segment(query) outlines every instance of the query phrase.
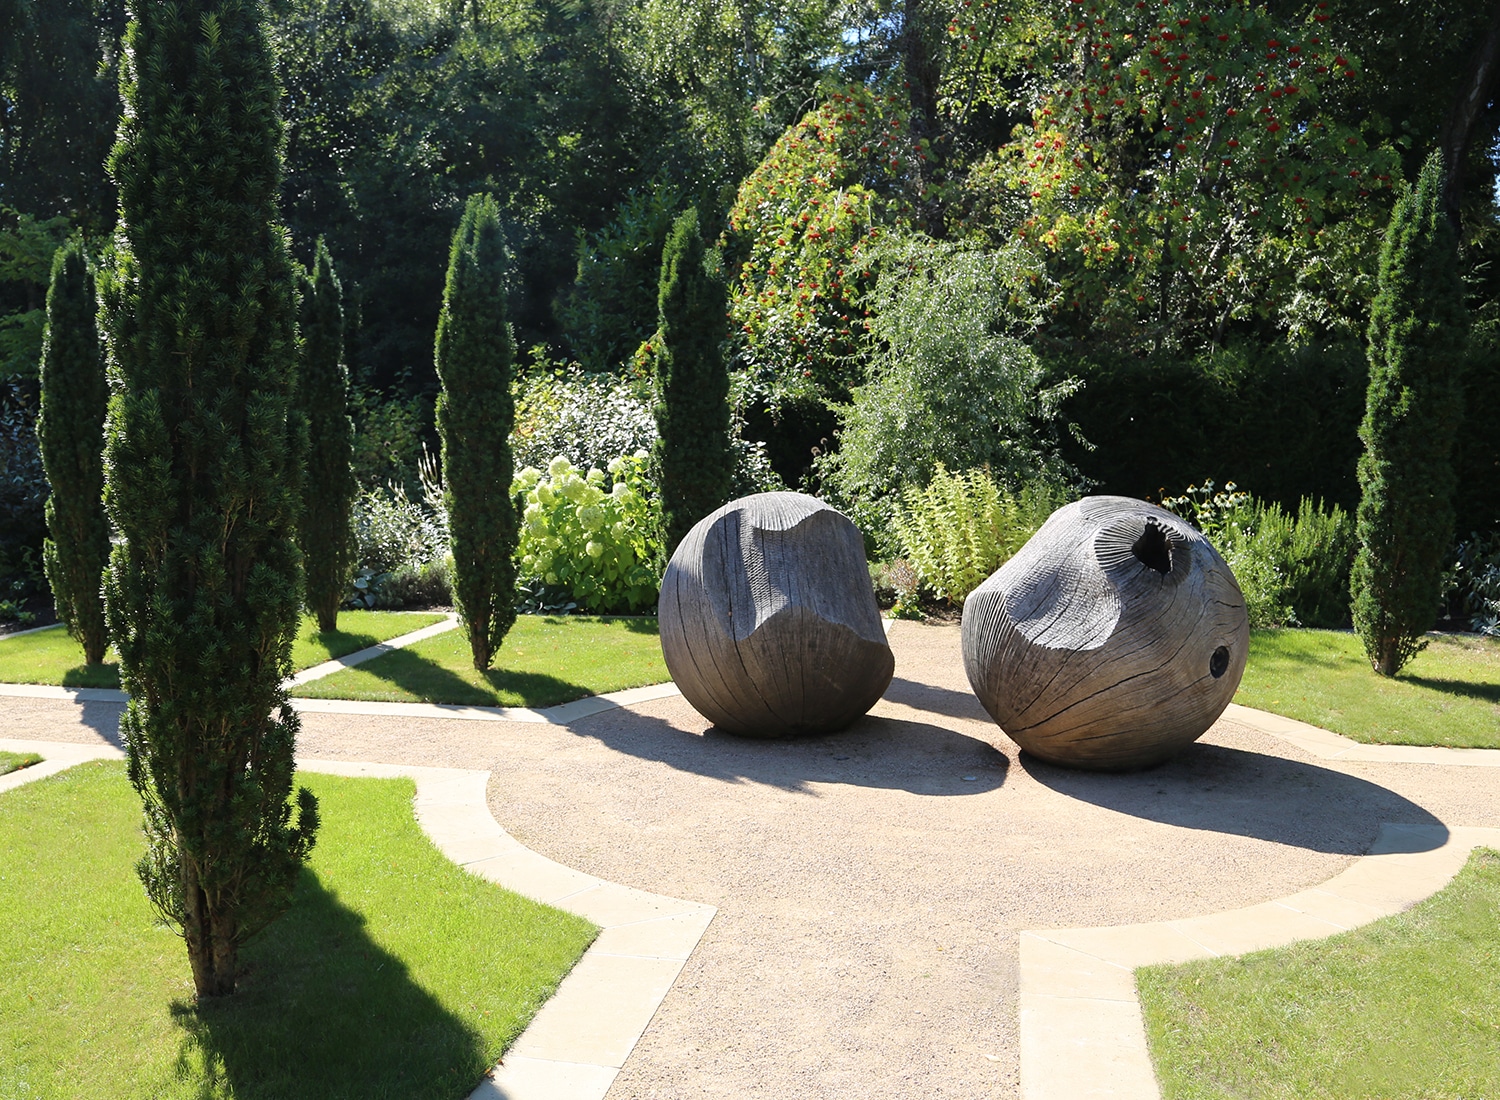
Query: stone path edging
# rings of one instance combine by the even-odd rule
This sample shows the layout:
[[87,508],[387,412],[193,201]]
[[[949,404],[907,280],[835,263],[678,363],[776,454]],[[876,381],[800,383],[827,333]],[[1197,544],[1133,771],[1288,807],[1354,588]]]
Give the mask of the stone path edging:
[[448,612],[444,620],[335,659],[302,670],[286,681],[286,686],[290,689],[344,670],[409,645],[456,629],[460,624],[457,613]]
[[[355,777],[409,777],[418,784],[413,809],[420,825],[444,855],[467,870],[512,891],[581,916],[602,927],[598,937],[506,1053],[501,1062],[471,1094],[470,1100],[602,1100],[716,913],[715,907],[653,894],[609,882],[557,864],[517,842],[495,820],[487,806],[487,771],[297,758],[299,770]],[[114,746],[0,739],[0,749],[46,754],[43,762],[0,777],[1,792],[89,760],[125,756]]]
[[1225,710],[1223,717],[1246,725],[1290,743],[1319,758],[1352,762],[1390,763],[1500,767],[1500,749],[1435,747],[1423,746],[1366,744],[1313,725],[1272,713],[1231,703]]
[[1459,871],[1476,845],[1500,846],[1500,828],[1384,824],[1370,853],[1325,883],[1278,900],[1216,914],[1179,920],[1112,927],[1032,930],[1020,934],[1019,996],[1022,1100],[1161,1100],[1150,1057],[1134,977],[1135,967],[1239,954],[1331,935],[1401,911],[1441,889]]

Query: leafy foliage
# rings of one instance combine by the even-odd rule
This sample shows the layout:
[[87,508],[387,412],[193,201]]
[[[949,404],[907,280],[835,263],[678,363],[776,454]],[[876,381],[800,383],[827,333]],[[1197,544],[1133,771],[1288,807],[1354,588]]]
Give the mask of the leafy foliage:
[[0,621],[22,620],[31,615],[21,605],[39,590],[45,590],[45,579],[39,555],[45,533],[44,503],[47,486],[35,428],[37,412],[34,390],[19,379],[0,380]]
[[1424,644],[1422,636],[1435,620],[1440,601],[1442,558],[1450,546],[1454,524],[1452,500],[1455,480],[1449,454],[1462,417],[1461,371],[1466,353],[1468,322],[1459,279],[1456,235],[1438,204],[1444,169],[1436,151],[1425,164],[1416,187],[1399,200],[1381,251],[1379,292],[1373,304],[1370,328],[1370,378],[1366,413],[1360,432],[1365,448],[1358,467],[1362,496],[1357,515],[1359,546],[1351,583],[1354,624],[1379,674],[1392,677]]
[[1276,504],[1260,502],[1230,481],[1219,491],[1209,479],[1176,497],[1163,497],[1162,506],[1193,523],[1226,559],[1243,593],[1252,628],[1287,626],[1342,627],[1349,622],[1348,581],[1355,548],[1353,517],[1336,505],[1328,509],[1304,497],[1293,514]]
[[51,493],[45,508],[50,538],[44,544],[44,564],[59,618],[82,647],[87,665],[101,664],[109,644],[102,595],[103,576],[110,555],[110,530],[103,503],[103,469],[104,425],[108,393],[96,319],[98,310],[93,276],[81,246],[74,242],[59,251],[53,266],[52,283],[48,296],[48,321],[41,362],[41,404],[37,433]]
[[225,995],[235,990],[239,944],[282,911],[317,832],[317,801],[304,789],[298,793],[298,823],[292,826],[290,801],[298,720],[283,687],[299,617],[301,578],[295,539],[304,426],[293,408],[296,308],[292,263],[277,215],[281,139],[276,88],[257,4],[242,0],[140,4],[128,34],[124,116],[110,166],[121,196],[113,263],[101,281],[112,395],[106,428],[105,479],[108,513],[118,533],[105,586],[109,629],[130,701],[121,722],[131,781],[144,802],[147,852],[137,868],[161,916],[182,929],[199,996]]
[[343,323],[342,292],[325,244],[319,240],[312,277],[301,279],[301,366],[296,393],[310,433],[307,466],[298,536],[303,557],[306,603],[318,618],[320,632],[337,629],[337,611],[345,596],[352,562],[351,507],[357,487],[351,465],[353,428],[347,412],[348,372],[343,359]]
[[631,456],[620,456],[609,463],[608,475],[599,469],[577,470],[565,457],[554,458],[545,473],[531,466],[519,472],[512,488],[524,501],[524,521],[520,546],[520,569],[536,599],[543,599],[536,582],[551,590],[565,590],[576,604],[592,612],[640,611],[654,605],[658,595],[661,518],[658,499],[648,494],[646,453],[640,450]]
[[1002,491],[986,470],[977,468],[953,475],[939,462],[926,488],[906,487],[894,512],[893,528],[907,559],[918,579],[939,598],[957,604],[1019,550],[1064,499],[1055,486],[1029,485],[1016,494]]
[[1453,563],[1444,576],[1445,598],[1454,617],[1466,618],[1471,629],[1479,633],[1493,637],[1500,637],[1500,531],[1495,531],[1486,536],[1474,533],[1458,543],[1452,556]]
[[881,273],[870,302],[874,315],[870,334],[880,343],[868,383],[855,389],[853,401],[843,408],[839,450],[818,461],[824,483],[867,526],[880,524],[869,508],[911,486],[924,486],[940,465],[953,469],[984,467],[1012,491],[1032,481],[1066,482],[1073,473],[1057,455],[1055,429],[1062,400],[1077,388],[1071,378],[1049,384],[1042,365],[1021,337],[1032,306],[1029,269],[1017,249],[989,252],[914,237],[894,243],[880,254]]
[[[1400,174],[1400,158],[1376,123],[1342,111],[1342,87],[1365,77],[1354,54],[1328,40],[1331,30],[1312,14],[1300,19],[1260,6],[1181,0],[1160,5],[1083,5],[1047,0],[1025,34],[1032,39],[1037,77],[1033,118],[970,182],[988,203],[1004,205],[999,189],[1017,194],[1024,214],[1014,231],[1039,249],[1065,293],[1054,305],[1075,337],[1090,331],[1136,348],[1220,343],[1230,322],[1266,316],[1315,338],[1357,321],[1371,281],[1367,262],[1384,205],[1378,198]],[[990,22],[1009,18],[996,7],[976,17]]]
[[445,297],[436,337],[436,365],[442,388],[436,410],[454,566],[454,598],[466,627],[476,670],[486,671],[514,619],[518,522],[509,491],[513,470],[509,438],[514,419],[512,376],[514,349],[507,316],[504,284],[506,263],[497,205],[492,195],[472,195],[453,239]]
[[689,209],[676,222],[663,254],[659,295],[659,326],[656,338],[656,398],[653,413],[659,433],[654,455],[660,472],[659,490],[662,504],[664,551],[668,558],[695,524],[730,499],[734,457],[730,444],[729,382],[723,353],[725,290],[717,275],[705,268],[706,258],[695,209]]
[[660,183],[632,193],[618,206],[614,221],[579,242],[577,279],[558,307],[558,315],[574,355],[587,372],[619,371],[656,328],[661,257],[682,198],[676,186]]
[[911,194],[921,186],[916,166],[929,154],[926,143],[913,137],[896,95],[879,95],[857,84],[835,93],[785,132],[741,186],[729,215],[728,258],[739,267],[731,299],[731,317],[743,338],[740,356],[757,400],[775,410],[783,405],[844,398],[863,378],[863,351],[867,312],[862,299],[876,278],[868,251],[887,229],[911,224]]
[[0,316],[0,380],[10,376],[34,376],[38,370],[46,318],[43,297],[47,291],[55,253],[62,245],[70,223],[63,215],[43,220],[9,208],[0,207],[0,285],[19,292],[11,295],[17,308]]

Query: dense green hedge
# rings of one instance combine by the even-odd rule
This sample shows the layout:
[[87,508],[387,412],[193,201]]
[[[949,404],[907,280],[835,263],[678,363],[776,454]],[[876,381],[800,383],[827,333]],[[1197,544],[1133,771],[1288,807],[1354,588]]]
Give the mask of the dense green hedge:
[[[1361,447],[1357,433],[1364,411],[1368,372],[1363,342],[1318,348],[1236,348],[1210,357],[1133,359],[1049,360],[1049,374],[1056,380],[1070,373],[1085,380],[1085,387],[1065,403],[1064,413],[1095,448],[1092,452],[1065,435],[1063,455],[1096,484],[1093,491],[1158,499],[1162,490],[1172,494],[1206,478],[1237,483],[1264,501],[1277,503],[1294,512],[1303,496],[1353,510],[1360,498],[1354,470]],[[1457,533],[1492,530],[1500,525],[1500,329],[1500,324],[1475,331],[1466,374],[1465,421],[1455,445]]]
[[1295,510],[1304,495],[1352,509],[1359,497],[1354,471],[1360,447],[1357,431],[1364,409],[1367,370],[1363,344],[1349,343],[1314,350],[1235,349],[1197,358],[1052,360],[1048,365],[1055,379],[1071,373],[1084,381],[1084,388],[1065,403],[1063,416],[1077,424],[1092,451],[1065,436],[1064,456],[1096,484],[1093,491],[1156,499],[1207,478],[1240,484],[1258,497]]

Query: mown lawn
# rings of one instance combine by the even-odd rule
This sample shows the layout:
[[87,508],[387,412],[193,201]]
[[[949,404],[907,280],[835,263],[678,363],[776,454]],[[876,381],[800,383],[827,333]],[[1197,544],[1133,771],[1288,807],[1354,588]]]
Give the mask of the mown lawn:
[[[45,684],[85,688],[119,688],[118,668],[112,650],[102,665],[92,667],[85,665],[82,647],[60,627],[0,640],[0,683]],[[304,615],[292,653],[294,667],[299,671],[443,620],[443,614],[418,612],[342,611],[339,616],[339,630],[325,634],[317,631],[315,618]]]
[[1500,853],[1480,849],[1448,888],[1408,911],[1322,941],[1310,941],[1246,956],[1140,969],[1137,980],[1152,1055],[1165,1100],[1358,1100],[1420,1098],[1451,1100],[1500,1096],[1500,982]]
[[440,854],[414,821],[410,780],[351,779],[302,773],[298,778],[320,799],[323,825],[289,911],[246,947],[239,992],[223,1002],[196,1007],[184,946],[172,932],[156,924],[133,867],[143,850],[139,803],[119,763],[98,761],[0,795],[0,1044],[0,1097],[207,1100],[464,1098],[581,956],[597,930],[586,921],[500,889],[460,869]]
[[494,667],[482,674],[474,669],[466,636],[461,627],[295,689],[303,697],[469,705],[544,707],[601,693],[668,681],[669,677],[662,657],[656,619],[642,617],[519,616],[497,653]]
[[41,762],[42,757],[34,753],[17,753],[5,751],[0,751],[0,776],[5,775],[31,765]]
[[1252,632],[1248,665],[1234,702],[1313,724],[1363,742],[1464,747],[1500,747],[1500,640],[1471,635],[1431,635],[1429,645],[1394,679],[1374,674],[1357,637],[1353,633],[1323,630],[1287,629]]

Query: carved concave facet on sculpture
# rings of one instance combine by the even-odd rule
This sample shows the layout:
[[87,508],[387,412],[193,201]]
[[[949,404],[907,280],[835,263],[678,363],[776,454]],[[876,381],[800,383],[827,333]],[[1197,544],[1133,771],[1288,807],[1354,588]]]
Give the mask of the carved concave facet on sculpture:
[[1128,770],[1157,764],[1202,735],[1219,717],[1234,695],[1246,663],[1249,632],[1243,596],[1229,567],[1199,531],[1165,510],[1129,497],[1087,497],[1056,511],[1030,541],[967,598],[963,612],[962,641],[966,670],[975,693],[1003,731],[1029,753],[1057,764],[1100,770]]
[[851,724],[879,700],[893,677],[894,661],[882,625],[859,532],[844,515],[806,494],[763,493],[732,501],[699,522],[676,549],[663,578],[659,610],[661,644],[668,669],[687,701],[720,729],[740,734],[766,736],[835,731]]

